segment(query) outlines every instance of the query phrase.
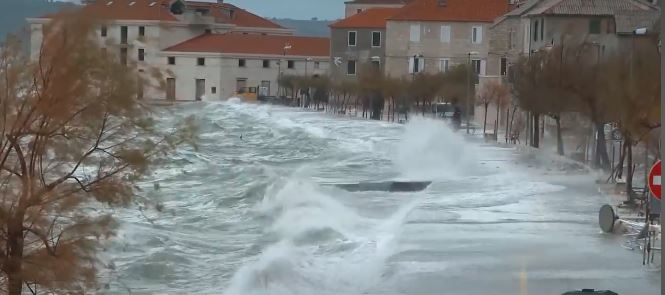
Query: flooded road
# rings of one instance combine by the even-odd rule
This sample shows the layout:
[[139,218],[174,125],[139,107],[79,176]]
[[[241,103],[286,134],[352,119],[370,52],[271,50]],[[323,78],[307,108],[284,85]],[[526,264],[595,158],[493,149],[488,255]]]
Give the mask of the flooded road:
[[[115,278],[111,284],[111,294],[313,294],[470,294],[558,294],[580,288],[610,289],[620,294],[660,294],[660,273],[642,266],[641,253],[621,248],[621,240],[601,234],[597,224],[597,209],[608,200],[598,194],[593,177],[582,170],[561,170],[536,156],[528,157],[513,148],[502,148],[466,140],[437,121],[413,119],[408,125],[337,118],[298,109],[230,103],[180,105],[163,117],[197,115],[202,129],[199,151],[180,150],[169,164],[159,168],[144,187],[150,198],[165,205],[164,213],[149,212],[152,222],[132,208],[118,213],[122,221],[120,233],[103,258],[115,264]],[[413,193],[347,192],[332,184],[389,180],[433,181],[425,191]],[[159,182],[161,189],[153,192],[153,181]]]

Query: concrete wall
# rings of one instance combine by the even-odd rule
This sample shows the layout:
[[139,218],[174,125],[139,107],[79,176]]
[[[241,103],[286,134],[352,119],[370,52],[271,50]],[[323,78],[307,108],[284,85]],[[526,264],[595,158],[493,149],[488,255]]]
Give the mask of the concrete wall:
[[352,4],[346,4],[345,11],[345,18],[357,14],[359,9],[363,11],[372,8],[398,8],[404,6],[401,4],[356,4],[350,3]]
[[493,26],[489,30],[489,53],[487,65],[487,76],[501,76],[501,58],[506,58],[508,67],[516,62],[522,51],[524,41],[522,37],[523,31],[520,25],[520,19],[516,17],[508,18]]
[[30,40],[30,58],[32,59],[36,59],[39,53],[40,49],[43,39],[43,24],[41,23],[30,23],[30,33],[31,31]]
[[[331,62],[336,58],[340,58],[341,63],[338,68],[336,65],[331,68],[331,74],[336,77],[347,76],[347,62],[354,59],[357,63],[357,70],[359,70],[361,65],[370,62],[372,57],[376,56],[380,57],[379,61],[382,67],[385,63],[386,30],[382,29],[331,29]],[[372,32],[381,32],[381,47],[372,47]],[[348,46],[348,31],[355,31],[357,34],[357,42],[356,46]]]
[[[439,71],[440,60],[444,58],[449,59],[451,68],[454,64],[467,63],[469,58],[468,53],[474,51],[478,53],[470,58],[481,60],[484,65],[487,61],[489,49],[489,23],[457,22],[424,22],[388,21],[387,28],[386,63],[385,67],[386,73],[392,76],[402,76],[409,75],[409,58],[415,55],[422,54],[425,60],[424,71],[432,73]],[[410,24],[420,24],[420,42],[410,42]],[[482,26],[482,42],[478,44],[472,44],[472,30],[473,26]],[[444,44],[441,40],[441,25],[451,25],[451,41]]]
[[[606,52],[616,50],[618,46],[618,42],[615,31],[614,21],[612,17],[597,17],[575,16],[549,16],[547,17],[534,17],[528,18],[532,32],[528,35],[531,45],[531,50],[535,50],[551,44],[559,44],[573,36],[579,41],[584,40],[589,43],[598,43],[605,47]],[[589,29],[589,24],[592,19],[596,19],[600,20],[600,34],[590,34]],[[545,25],[544,32],[544,36],[539,35],[534,39],[535,22],[538,21],[539,26]]]

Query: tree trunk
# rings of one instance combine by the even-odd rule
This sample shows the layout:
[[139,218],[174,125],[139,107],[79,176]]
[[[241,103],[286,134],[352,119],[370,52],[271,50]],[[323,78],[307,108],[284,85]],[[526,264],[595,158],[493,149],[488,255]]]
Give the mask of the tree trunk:
[[486,133],[487,114],[488,108],[489,103],[485,103],[484,106],[484,116],[483,131],[483,135],[487,134]]
[[606,146],[605,141],[604,123],[596,123],[596,131],[597,135],[596,146],[596,153],[594,161],[597,166],[595,167],[599,167],[605,170],[609,170],[609,157]]
[[514,119],[517,109],[517,107],[514,107],[512,113],[509,126],[510,134],[512,137],[513,125]]
[[508,107],[506,107],[506,112],[507,110],[506,117],[505,134],[505,143],[508,143],[509,133],[509,128],[510,112],[510,108]]
[[540,138],[539,134],[540,132],[539,124],[540,126],[539,114],[535,113],[533,113],[532,121],[532,137],[531,146],[535,148],[539,148],[539,144]]
[[496,108],[497,106],[496,115],[494,130],[494,135],[498,142],[498,134],[500,118],[500,107],[497,103]]
[[632,141],[630,135],[625,135],[625,146],[627,162],[627,166],[626,185],[626,191],[628,198],[628,202],[634,202],[633,181],[634,169],[633,165],[632,148]]
[[22,293],[23,280],[22,275],[22,263],[24,246],[23,227],[23,218],[24,214],[17,212],[16,217],[11,220],[7,230],[7,251],[8,256],[4,266],[4,271],[7,277],[7,285],[8,295],[21,295]]
[[557,142],[557,153],[562,156],[564,155],[564,149],[562,136],[561,127],[560,116],[558,115],[554,117],[554,118],[556,122]]

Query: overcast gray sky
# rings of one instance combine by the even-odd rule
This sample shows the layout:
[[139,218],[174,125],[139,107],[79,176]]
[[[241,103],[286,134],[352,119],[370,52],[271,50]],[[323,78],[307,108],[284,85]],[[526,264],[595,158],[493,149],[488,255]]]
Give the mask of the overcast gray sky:
[[[264,17],[270,17],[300,19],[309,19],[316,17],[320,19],[335,20],[343,17],[344,13],[344,2],[348,0],[223,0],[226,2],[231,3],[237,6],[250,11]],[[58,1],[81,2],[80,0],[56,0]],[[214,2],[217,0],[197,0],[205,2]]]
[[345,0],[224,0],[235,5],[265,17],[289,18],[298,19],[310,19],[314,17],[321,19],[329,19],[331,20],[341,18],[344,14],[344,4]]

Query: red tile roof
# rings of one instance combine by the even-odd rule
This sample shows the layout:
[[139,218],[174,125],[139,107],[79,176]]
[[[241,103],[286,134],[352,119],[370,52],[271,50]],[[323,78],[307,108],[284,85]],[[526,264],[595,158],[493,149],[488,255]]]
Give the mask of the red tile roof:
[[509,11],[508,0],[445,0],[445,6],[438,5],[440,0],[413,0],[392,17],[388,20],[411,21],[466,21],[473,22],[493,22],[495,18],[499,17]]
[[166,49],[163,51],[188,52],[232,53],[239,54],[278,55],[284,55],[284,47],[287,43],[292,47],[286,51],[286,56],[301,56],[324,57],[330,56],[330,40],[327,38],[273,35],[271,35],[228,33],[226,34],[204,34]]
[[[178,21],[178,18],[170,12],[170,3],[175,2],[172,0],[98,0],[82,7],[83,11],[88,15],[92,15],[100,19],[123,20],[147,20]],[[284,28],[275,23],[230,4],[222,3],[224,4],[206,2],[188,1],[184,1],[186,7],[190,9],[203,8],[209,9],[211,15],[217,23],[229,23],[241,27],[253,27],[283,29]],[[56,14],[49,14],[41,17],[46,18],[52,18]],[[233,17],[227,12],[233,10]]]
[[368,9],[360,13],[356,14],[344,19],[331,24],[330,27],[333,28],[386,28],[386,23],[388,18],[396,14],[399,10],[399,8],[375,8],[371,9]]

